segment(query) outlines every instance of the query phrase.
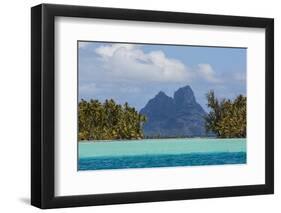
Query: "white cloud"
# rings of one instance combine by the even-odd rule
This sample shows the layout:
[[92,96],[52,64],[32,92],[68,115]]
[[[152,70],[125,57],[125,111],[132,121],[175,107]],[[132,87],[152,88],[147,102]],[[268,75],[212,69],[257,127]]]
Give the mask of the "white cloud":
[[116,80],[135,80],[144,81],[167,82],[187,82],[190,78],[190,70],[180,61],[176,59],[169,58],[161,51],[153,51],[146,53],[140,48],[140,45],[126,44],[115,44],[111,45],[105,45],[98,47],[95,51],[100,57],[103,63],[103,67],[109,75]]
[[198,72],[199,76],[200,77],[211,83],[220,83],[221,81],[220,79],[216,77],[215,72],[211,65],[209,64],[198,64],[197,74]]
[[97,48],[96,48],[95,52],[99,55],[105,58],[108,57],[113,57],[116,51],[120,50],[121,49],[127,50],[129,51],[135,49],[135,45],[131,44],[113,44],[111,45],[104,45]]
[[[188,84],[196,81],[214,84],[215,83],[223,83],[221,76],[218,75],[210,64],[204,63],[198,64],[194,67],[190,67],[179,60],[169,57],[161,50],[147,51],[143,50],[143,45],[127,44],[103,44],[93,50],[95,54],[88,58],[84,58],[85,62],[83,62],[84,72],[83,78],[80,79],[84,82],[87,82],[91,79],[95,79],[96,84],[101,80],[104,82],[110,82],[114,81],[134,84],[149,82],[162,83],[186,83]],[[79,47],[84,48],[91,43],[89,42],[79,42]],[[236,80],[241,80],[244,76],[234,76]]]

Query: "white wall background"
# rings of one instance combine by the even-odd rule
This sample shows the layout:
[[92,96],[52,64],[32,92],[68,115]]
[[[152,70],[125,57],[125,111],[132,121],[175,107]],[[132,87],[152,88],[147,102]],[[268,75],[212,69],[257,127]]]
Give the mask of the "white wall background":
[[[1,139],[0,158],[1,173],[0,178],[0,212],[39,212],[40,210],[29,205],[30,189],[30,7],[43,2],[35,0],[23,1],[10,0],[1,2],[0,23],[1,23],[0,44],[0,95],[1,99],[0,110]],[[76,4],[94,6],[117,7],[158,10],[164,10],[188,12],[218,14],[251,16],[270,17],[275,18],[275,128],[275,195],[256,196],[229,198],[207,199],[137,204],[116,205],[96,207],[90,207],[50,210],[50,212],[124,212],[188,212],[226,212],[230,213],[245,212],[279,212],[281,205],[281,146],[279,142],[281,138],[280,130],[281,126],[281,85],[281,75],[278,71],[281,67],[279,59],[281,52],[280,40],[281,36],[281,17],[279,1],[270,0],[258,1],[235,0],[230,1],[220,0],[205,1],[201,0],[188,1],[184,0],[161,1],[143,0],[136,1],[124,0],[115,1],[111,0],[67,0],[47,1],[43,3]]]

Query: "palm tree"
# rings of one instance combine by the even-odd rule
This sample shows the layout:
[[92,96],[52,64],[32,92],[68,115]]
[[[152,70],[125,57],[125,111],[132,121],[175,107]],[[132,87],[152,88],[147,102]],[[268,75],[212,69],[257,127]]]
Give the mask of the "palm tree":
[[135,108],[131,107],[126,103],[123,105],[116,104],[116,103],[113,99],[107,100],[102,104],[98,100],[94,100],[86,101],[82,99],[78,105],[78,111],[79,131],[78,135],[80,140],[102,140],[125,139],[138,139],[143,138],[143,125],[146,121],[146,117],[138,113]]
[[206,121],[206,130],[215,133],[218,137],[225,138],[242,137],[246,137],[246,97],[239,95],[232,101],[229,99],[222,99],[220,102],[215,96],[214,91],[210,91],[207,95],[208,105],[211,109],[211,110],[205,119]]

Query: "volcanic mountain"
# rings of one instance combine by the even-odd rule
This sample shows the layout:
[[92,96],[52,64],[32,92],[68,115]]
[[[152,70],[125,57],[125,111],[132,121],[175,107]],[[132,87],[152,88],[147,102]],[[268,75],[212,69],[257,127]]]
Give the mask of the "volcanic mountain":
[[164,92],[160,91],[155,97],[148,101],[145,107],[140,110],[140,113],[147,117],[147,121],[144,125],[144,133],[146,137],[189,137],[202,136],[206,135],[205,127],[205,123],[204,116],[206,116],[206,113],[203,109],[199,103],[197,103],[193,92],[190,86],[184,86],[186,87],[179,88],[174,94],[173,98],[166,95]]

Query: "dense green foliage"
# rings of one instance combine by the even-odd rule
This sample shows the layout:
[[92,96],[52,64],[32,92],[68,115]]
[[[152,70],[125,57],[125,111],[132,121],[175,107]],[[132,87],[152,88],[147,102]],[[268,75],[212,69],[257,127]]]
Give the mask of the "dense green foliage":
[[232,101],[229,99],[224,99],[220,101],[216,98],[214,93],[215,92],[211,91],[207,94],[208,106],[212,109],[206,117],[206,130],[214,132],[218,137],[223,138],[246,137],[246,97],[239,95]]
[[123,105],[116,104],[114,100],[110,99],[102,103],[97,100],[93,100],[87,101],[82,99],[79,103],[78,108],[79,135],[78,133],[79,140],[103,140],[126,139],[139,139],[143,138],[143,134],[142,125],[146,121],[146,117],[138,113],[135,109],[136,108],[130,107],[127,102]]

